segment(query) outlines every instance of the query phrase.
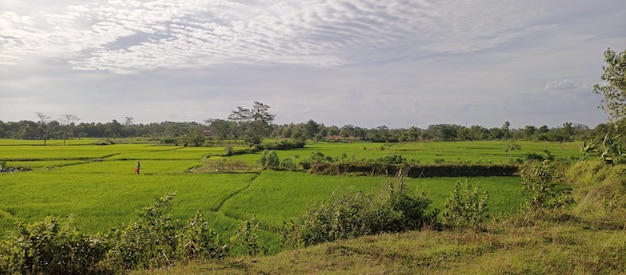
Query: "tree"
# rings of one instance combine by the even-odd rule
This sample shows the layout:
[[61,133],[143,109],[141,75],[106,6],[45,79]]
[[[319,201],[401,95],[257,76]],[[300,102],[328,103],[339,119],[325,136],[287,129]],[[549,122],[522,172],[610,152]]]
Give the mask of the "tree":
[[70,127],[72,127],[74,123],[80,120],[77,116],[70,114],[66,114],[62,116],[60,120],[62,125],[64,126],[63,141],[63,145],[67,145],[66,144],[67,135],[70,129]]
[[510,160],[512,160],[512,151],[519,150],[521,150],[521,146],[513,141],[508,141],[504,148],[504,151],[509,153]]
[[319,124],[314,121],[311,118],[304,126],[304,134],[306,138],[311,139],[315,137],[319,132]]
[[36,112],[35,114],[39,117],[40,121],[40,125],[39,126],[40,132],[42,135],[44,145],[46,145],[47,144],[48,134],[47,124],[50,117],[41,112]]
[[594,93],[603,95],[605,97],[603,98],[601,108],[610,115],[613,119],[618,120],[626,118],[626,77],[625,73],[626,69],[626,50],[621,53],[617,53],[609,48],[604,53],[605,61],[609,66],[603,66],[603,72],[601,76],[602,81],[604,82],[603,85],[598,84],[594,85]]
[[124,126],[129,126],[133,124],[133,122],[134,118],[132,117],[125,117],[125,121]]
[[274,121],[275,114],[270,114],[269,111],[270,106],[264,104],[260,102],[254,101],[253,109],[249,109],[238,106],[236,110],[233,110],[228,119],[237,123],[239,131],[244,134],[246,142],[253,144],[261,144],[262,138],[270,134],[272,129],[271,123]]
[[214,136],[221,140],[225,140],[226,139],[232,134],[234,135],[235,127],[236,126],[234,122],[221,119],[209,119],[204,121],[207,124],[212,136]]

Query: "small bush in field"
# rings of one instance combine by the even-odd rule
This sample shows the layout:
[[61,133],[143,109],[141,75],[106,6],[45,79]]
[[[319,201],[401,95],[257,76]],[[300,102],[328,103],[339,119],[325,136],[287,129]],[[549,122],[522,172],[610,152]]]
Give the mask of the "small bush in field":
[[274,150],[264,150],[262,155],[260,159],[259,158],[259,163],[263,168],[268,169],[274,169],[279,167],[280,163],[280,162],[279,158]]
[[444,226],[456,228],[464,228],[468,227],[473,228],[477,228],[487,217],[487,207],[488,195],[487,191],[480,192],[480,188],[478,186],[474,187],[466,180],[465,184],[457,181],[455,188],[451,193],[445,205],[443,213],[443,220],[442,222]]
[[214,231],[208,228],[208,223],[202,214],[198,211],[193,219],[188,224],[186,227],[181,229],[178,238],[176,252],[178,257],[183,260],[202,259],[221,259],[228,256],[230,246],[220,241],[220,236]]
[[298,218],[285,224],[283,231],[283,242],[294,247],[307,246],[324,242],[357,237],[365,235],[386,232],[399,232],[421,228],[424,224],[433,221],[437,211],[430,215],[425,212],[431,201],[422,195],[416,196],[406,187],[402,176],[399,183],[392,181],[387,188],[376,197],[360,192],[332,196],[329,200],[308,208],[306,213]]
[[249,220],[244,221],[239,227],[235,235],[231,237],[230,242],[233,245],[239,245],[246,249],[247,253],[251,256],[256,256],[260,254],[265,254],[269,251],[269,247],[260,247],[258,237],[258,232],[261,224],[257,221],[255,215]]
[[221,242],[218,235],[208,228],[208,224],[202,215],[198,212],[194,218],[184,227],[178,220],[173,219],[169,213],[171,207],[170,203],[175,194],[167,194],[162,197],[155,199],[152,206],[144,208],[140,215],[139,220],[130,223],[123,229],[113,231],[109,236],[112,246],[107,255],[106,263],[110,268],[115,270],[152,268],[161,267],[173,264],[179,261],[184,261],[194,259],[223,258],[229,255],[229,245]]
[[281,161],[280,166],[282,169],[291,170],[295,170],[296,168],[296,166],[292,159],[288,158],[286,158]]
[[130,223],[123,229],[113,231],[110,236],[113,246],[108,255],[108,263],[115,267],[123,269],[146,268],[165,266],[173,263],[177,244],[176,232],[181,227],[178,221],[173,219],[168,213],[171,208],[170,202],[175,194],[166,194],[165,196],[155,199],[152,206],[144,208],[140,215],[140,220]]
[[574,203],[573,199],[571,196],[571,190],[563,187],[563,175],[557,174],[554,167],[549,163],[532,163],[525,166],[521,172],[521,180],[524,192],[527,196],[526,206],[531,210],[537,210],[557,208],[563,207]]

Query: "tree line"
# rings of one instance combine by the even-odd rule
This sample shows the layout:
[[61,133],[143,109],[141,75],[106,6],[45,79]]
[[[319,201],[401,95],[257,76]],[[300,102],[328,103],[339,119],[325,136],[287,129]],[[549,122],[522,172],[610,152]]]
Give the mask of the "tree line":
[[568,122],[559,127],[549,127],[545,125],[538,127],[531,125],[516,129],[511,128],[509,123],[505,122],[502,127],[489,128],[477,125],[468,127],[454,124],[433,124],[424,129],[416,127],[404,128],[389,128],[385,126],[369,128],[347,125],[340,127],[333,125],[327,126],[312,119],[304,123],[276,124],[264,124],[256,126],[253,121],[245,123],[228,119],[209,119],[205,123],[191,122],[175,122],[169,121],[144,124],[123,124],[115,120],[105,123],[70,122],[70,123],[54,120],[47,122],[22,120],[17,122],[8,122],[0,121],[0,138],[39,140],[75,138],[144,138],[160,140],[188,141],[188,146],[195,143],[202,144],[203,140],[229,141],[239,141],[251,144],[259,144],[263,138],[281,138],[304,139],[320,141],[359,141],[382,142],[437,141],[505,140],[511,139],[522,140],[567,142],[584,140],[603,137],[611,126],[605,123],[598,124],[594,129],[585,125]]
[[423,129],[416,127],[392,129],[385,125],[373,128],[366,128],[350,125],[339,127],[334,125],[328,126],[310,119],[305,123],[294,123],[279,125],[273,123],[276,114],[269,113],[270,105],[255,101],[251,108],[238,107],[225,119],[206,119],[204,123],[190,122],[160,122],[145,124],[133,124],[133,117],[126,117],[123,124],[116,120],[106,123],[78,123],[79,117],[67,113],[57,120],[51,120],[46,114],[39,112],[35,113],[38,121],[0,122],[0,138],[29,139],[41,139],[45,145],[47,139],[84,138],[121,138],[138,137],[170,141],[184,145],[201,146],[212,140],[222,141],[227,140],[241,141],[251,145],[261,144],[262,138],[289,138],[301,140],[394,142],[425,141],[508,140],[512,139],[560,142],[575,141],[601,141],[605,143],[614,140],[621,145],[626,122],[626,50],[617,53],[609,48],[604,53],[606,65],[601,76],[603,84],[594,86],[593,92],[604,96],[600,106],[612,118],[606,123],[601,123],[592,129],[585,125],[566,122],[560,127],[537,126],[530,125],[517,129],[512,129],[508,120],[500,127],[488,128],[476,125],[470,127],[453,124],[435,124]]

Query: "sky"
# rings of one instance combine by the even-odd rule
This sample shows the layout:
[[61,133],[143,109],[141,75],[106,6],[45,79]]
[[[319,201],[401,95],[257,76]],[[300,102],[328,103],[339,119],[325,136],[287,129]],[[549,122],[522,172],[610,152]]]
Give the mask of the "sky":
[[529,0],[525,1],[489,0],[210,0],[146,1],[124,0],[1,0],[0,5],[0,121],[38,120],[37,111],[57,120],[66,114],[76,115],[83,122],[108,122],[133,117],[135,123],[170,121],[193,121],[201,123],[208,119],[225,119],[238,106],[250,108],[255,100],[269,105],[277,124],[300,123],[310,119],[328,126],[353,125],[368,128],[387,126],[392,128],[425,127],[434,124],[456,124],[466,126],[500,127],[508,120],[514,129],[528,125],[558,127],[567,122],[583,124],[592,128],[607,121],[608,116],[599,107],[602,97],[593,93],[593,85],[599,83],[607,47],[620,52],[626,50],[626,3],[622,0]]

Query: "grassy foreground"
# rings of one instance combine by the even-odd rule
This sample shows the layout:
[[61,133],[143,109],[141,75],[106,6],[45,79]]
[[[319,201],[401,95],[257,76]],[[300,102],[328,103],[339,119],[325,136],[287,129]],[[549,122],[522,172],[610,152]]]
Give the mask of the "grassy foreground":
[[567,208],[535,213],[522,213],[502,220],[486,223],[483,230],[441,231],[427,230],[398,234],[385,234],[323,244],[302,249],[289,250],[273,256],[229,258],[221,261],[193,262],[184,265],[158,270],[137,271],[133,274],[624,274],[626,268],[626,196],[626,166],[608,166],[596,161],[575,163],[564,172],[568,183],[573,189],[572,195],[577,203]]

